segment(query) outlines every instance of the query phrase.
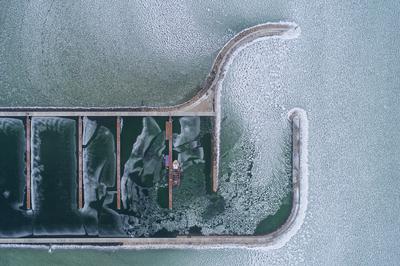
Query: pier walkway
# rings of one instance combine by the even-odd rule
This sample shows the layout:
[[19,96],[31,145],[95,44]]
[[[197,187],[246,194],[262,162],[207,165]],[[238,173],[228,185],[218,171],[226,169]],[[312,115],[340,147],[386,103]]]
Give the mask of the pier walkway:
[[[162,107],[119,107],[91,108],[75,107],[71,108],[63,107],[24,107],[18,108],[0,107],[0,117],[26,117],[27,122],[34,116],[80,117],[89,116],[106,116],[117,117],[130,116],[214,116],[214,129],[212,153],[212,190],[217,192],[218,186],[219,158],[221,111],[221,92],[222,82],[232,60],[237,52],[254,42],[270,37],[287,39],[296,38],[299,33],[299,29],[295,23],[266,23],[249,28],[239,33],[226,44],[216,57],[210,72],[198,93],[192,99],[174,106]],[[0,239],[0,244],[41,244],[94,245],[98,244],[117,245],[124,245],[134,247],[182,247],[227,245],[232,246],[275,246],[280,245],[293,235],[301,225],[307,203],[306,197],[307,177],[306,160],[307,156],[306,139],[306,129],[307,117],[301,112],[295,112],[289,117],[293,123],[293,153],[293,201],[291,214],[286,222],[275,232],[262,236],[211,236],[164,238],[6,238]],[[28,130],[27,132],[27,141],[29,142]],[[120,125],[116,121],[117,129]]]

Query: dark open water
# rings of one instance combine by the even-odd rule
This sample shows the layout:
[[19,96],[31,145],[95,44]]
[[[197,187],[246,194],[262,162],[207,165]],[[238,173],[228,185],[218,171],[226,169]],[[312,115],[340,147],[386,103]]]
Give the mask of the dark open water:
[[[24,211],[25,176],[24,171],[25,133],[23,120],[1,118],[3,144],[2,193],[2,207],[0,211],[4,213],[0,230],[2,235],[11,237],[70,236],[84,237],[89,236],[173,237],[179,234],[244,234],[234,228],[241,220],[233,221],[232,226],[224,215],[235,211],[231,206],[236,200],[211,191],[211,149],[212,123],[210,118],[186,117],[174,117],[173,129],[174,135],[174,148],[173,157],[182,163],[183,173],[180,186],[173,190],[173,210],[167,210],[167,172],[163,164],[163,157],[168,153],[165,138],[165,117],[132,117],[122,118],[121,148],[122,201],[123,209],[116,210],[116,117],[89,117],[84,119],[83,163],[84,181],[84,209],[78,210],[77,161],[77,120],[73,118],[35,117],[32,121],[32,163],[32,211]],[[291,201],[286,198],[276,215],[267,215],[259,211],[257,227],[252,228],[251,233],[263,234],[275,230],[283,223],[290,212]],[[7,219],[11,214],[5,215],[13,209],[21,218]],[[251,177],[252,165],[248,165],[247,174]],[[27,223],[28,229],[19,225]],[[288,165],[289,175],[291,161]],[[6,154],[15,154],[7,157]],[[225,223],[223,228],[221,222]]]

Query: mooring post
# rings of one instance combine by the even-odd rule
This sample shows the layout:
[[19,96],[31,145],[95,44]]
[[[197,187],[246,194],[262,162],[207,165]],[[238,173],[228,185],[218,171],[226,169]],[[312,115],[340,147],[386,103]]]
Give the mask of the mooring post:
[[121,182],[120,159],[120,153],[121,144],[120,146],[121,128],[121,117],[119,116],[117,116],[116,121],[116,173],[117,193],[117,209],[121,209]]
[[83,127],[82,118],[80,115],[78,118],[78,207],[79,209],[83,208],[83,141],[82,137],[83,133]]
[[26,207],[27,209],[31,209],[31,121],[29,116],[26,116]]

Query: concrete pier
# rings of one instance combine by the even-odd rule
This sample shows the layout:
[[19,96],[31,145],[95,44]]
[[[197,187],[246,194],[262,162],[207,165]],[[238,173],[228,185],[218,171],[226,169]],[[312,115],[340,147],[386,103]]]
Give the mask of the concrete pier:
[[289,114],[289,119],[292,124],[292,156],[293,160],[292,171],[293,196],[291,213],[285,223],[275,231],[266,235],[248,236],[179,236],[175,238],[75,238],[6,238],[0,239],[0,244],[17,244],[28,245],[32,244],[55,245],[84,245],[91,246],[96,245],[121,246],[125,246],[129,248],[182,248],[207,247],[211,248],[216,247],[263,247],[278,248],[282,246],[298,231],[302,224],[307,206],[307,198],[308,176],[307,164],[308,120],[305,112],[300,109],[296,109]]
[[[212,190],[217,191],[218,187],[220,132],[221,120],[221,85],[231,61],[236,53],[253,42],[270,37],[280,37],[288,39],[298,29],[297,25],[289,23],[268,23],[255,26],[240,32],[224,46],[217,56],[208,76],[199,92],[191,99],[186,102],[174,106],[164,107],[152,107],[128,108],[124,107],[108,108],[59,108],[55,107],[41,108],[0,108],[0,116],[208,116],[215,117],[213,140],[212,179]],[[289,218],[278,230],[263,236],[180,236],[176,238],[22,238],[0,239],[0,244],[43,244],[94,245],[98,244],[123,245],[134,248],[138,247],[187,248],[195,246],[243,246],[250,247],[261,246],[278,247],[284,244],[301,226],[307,204],[306,192],[307,184],[307,134],[307,118],[304,112],[294,112],[289,116],[293,126],[293,196],[292,208]]]
[[201,116],[212,117],[216,115],[213,110],[197,111],[194,112],[190,111],[171,110],[139,111],[122,111],[117,108],[114,110],[109,108],[105,108],[100,111],[93,108],[74,108],[64,109],[60,110],[59,108],[11,108],[13,109],[8,108],[0,107],[0,117],[24,117],[28,116],[33,117],[48,117],[52,116],[57,117],[76,117],[81,116],[104,117],[111,117],[115,116],[126,117],[137,117],[158,116],[162,117],[177,116]]

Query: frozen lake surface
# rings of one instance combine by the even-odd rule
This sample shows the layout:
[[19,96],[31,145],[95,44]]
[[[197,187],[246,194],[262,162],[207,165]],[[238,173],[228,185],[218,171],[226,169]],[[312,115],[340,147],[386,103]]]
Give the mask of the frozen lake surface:
[[[164,78],[171,85],[158,87],[166,90],[180,88],[187,96],[194,92],[192,85],[201,82],[215,53],[235,32],[261,22],[283,20],[296,21],[303,30],[299,39],[287,41],[262,41],[242,51],[234,61],[224,83],[226,95],[224,109],[231,116],[237,116],[239,125],[233,128],[245,129],[231,136],[237,140],[254,138],[255,142],[273,143],[287,110],[297,106],[307,110],[309,122],[309,202],[305,222],[299,232],[283,248],[276,250],[108,251],[55,251],[50,255],[45,251],[28,250],[23,252],[14,250],[1,250],[0,262],[21,266],[24,259],[30,259],[32,266],[45,262],[51,263],[68,260],[72,263],[86,260],[88,265],[101,263],[140,264],[201,265],[215,263],[260,265],[305,264],[309,265],[396,264],[400,259],[400,216],[398,144],[400,140],[399,120],[400,78],[400,38],[397,30],[400,25],[400,5],[397,1],[336,3],[328,0],[314,3],[307,1],[258,1],[251,3],[236,1],[215,3],[210,0],[201,4],[180,1],[173,5],[157,2],[147,2],[138,8],[130,8],[128,3],[113,4],[103,1],[72,5],[54,3],[52,14],[44,25],[69,29],[84,40],[94,35],[82,34],[83,26],[77,22],[62,23],[63,16],[68,21],[75,21],[66,17],[90,9],[92,15],[88,20],[98,19],[98,29],[103,24],[113,30],[100,30],[102,38],[93,47],[104,46],[104,53],[128,53],[125,49],[147,49],[142,58],[148,60],[141,65],[136,57],[106,57],[110,65],[103,66],[96,61],[92,68],[86,66],[91,60],[77,59],[77,64],[93,71],[99,67],[104,69],[97,72],[99,77],[105,72],[105,85],[91,86],[104,92],[95,95],[87,94],[79,97],[72,91],[54,105],[77,104],[81,101],[96,103],[91,97],[108,100],[107,92],[117,95],[119,89],[112,90],[107,75],[114,75],[119,84],[128,83],[125,78],[137,70],[141,74],[134,74],[152,82]],[[2,105],[24,105],[35,99],[44,104],[49,90],[57,93],[66,87],[80,88],[81,84],[90,91],[91,76],[86,74],[81,79],[67,78],[74,73],[52,66],[59,66],[61,52],[49,38],[65,38],[63,34],[53,36],[46,31],[41,38],[40,30],[50,6],[50,1],[41,2],[43,6],[31,2],[15,3],[2,1],[0,23],[18,26],[6,26],[16,32],[21,32],[20,22],[25,18],[31,28],[21,29],[38,38],[31,41],[45,47],[43,57],[33,55],[42,53],[25,41],[25,53],[35,58],[25,58],[28,71],[23,70],[14,58],[20,58],[18,53],[5,53],[4,48],[22,43],[13,44],[13,31],[1,31],[0,64]],[[176,69],[187,69],[187,87],[179,85],[174,67],[163,69],[163,62],[176,59]],[[122,30],[128,31],[133,23],[148,34],[139,35],[140,41],[131,42]],[[81,47],[87,57],[101,55],[101,50],[92,50],[90,40]],[[154,90],[148,103],[168,104],[176,99],[156,99],[160,96]],[[148,91],[138,91],[126,104],[141,103],[141,95],[149,95]],[[32,5],[32,11],[37,6],[37,17],[18,5]],[[261,172],[265,164],[259,162],[253,167]],[[65,48],[66,63],[74,59]],[[30,83],[18,73],[35,77]],[[241,91],[249,91],[249,96],[236,97]],[[122,70],[110,71],[112,65],[118,65]],[[266,147],[259,150],[260,154],[266,154]],[[146,88],[138,81],[138,88]],[[116,102],[101,103],[110,106]],[[255,156],[260,162],[264,157]],[[155,55],[161,50],[163,56]],[[35,264],[32,255],[39,261]],[[116,13],[106,15],[114,9]],[[65,87],[66,81],[73,83]],[[69,49],[75,53],[81,50]],[[99,8],[88,7],[93,4]]]

